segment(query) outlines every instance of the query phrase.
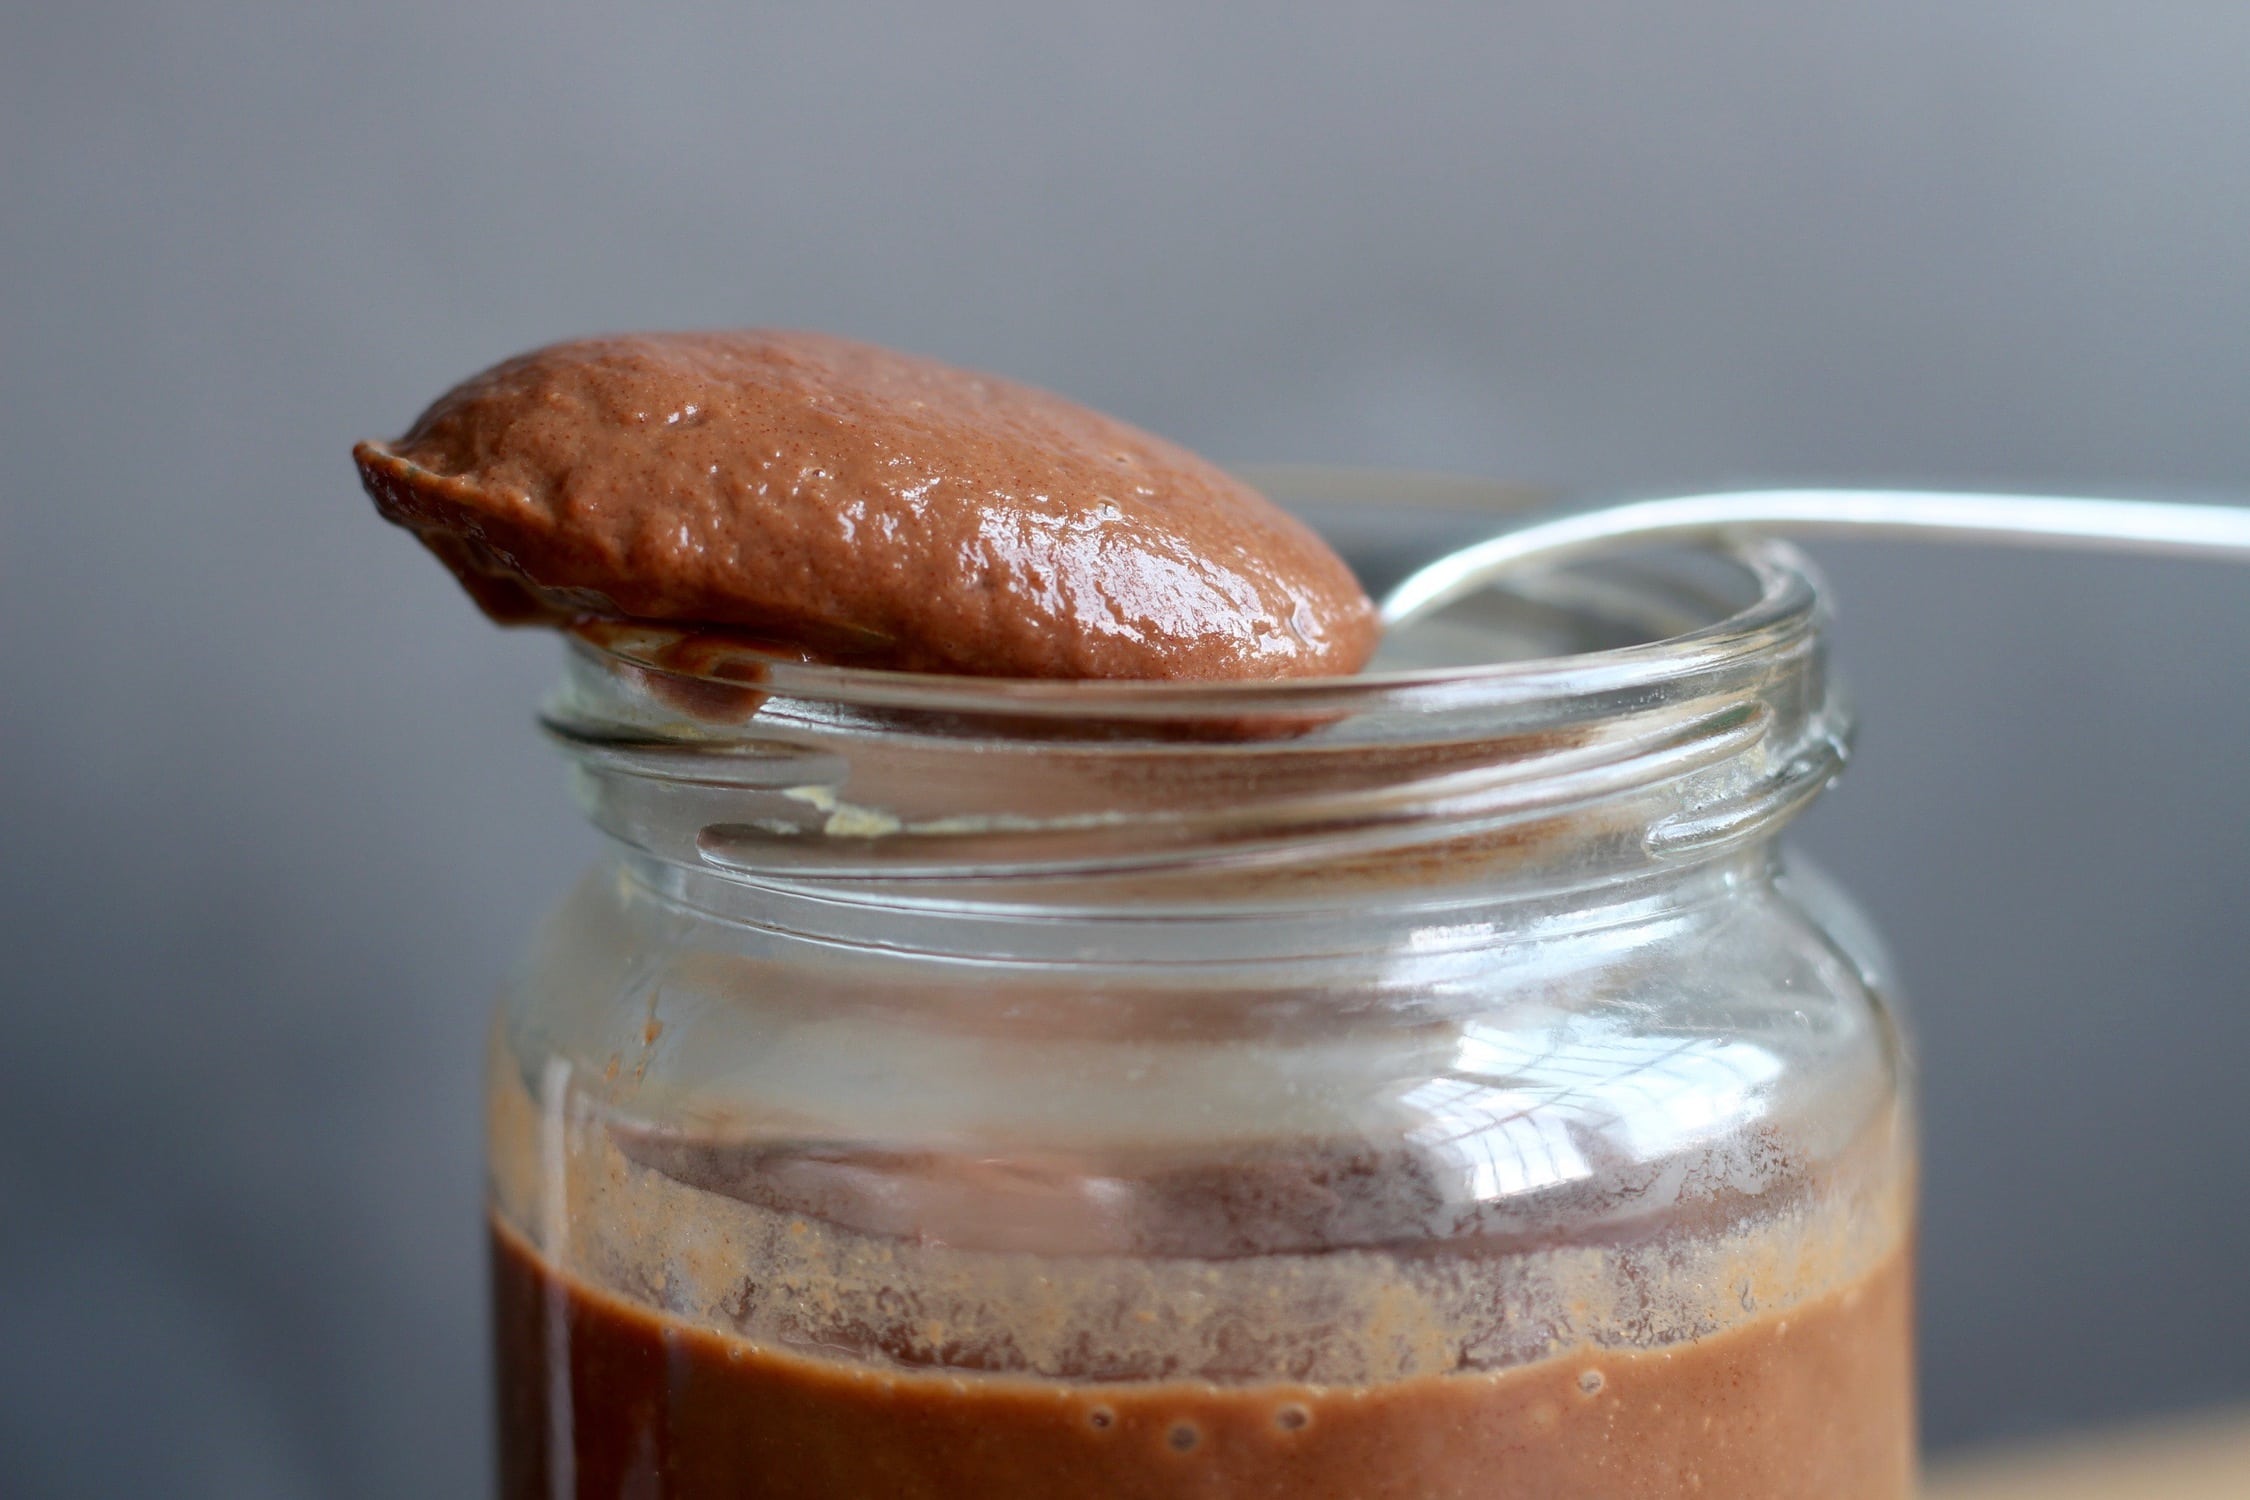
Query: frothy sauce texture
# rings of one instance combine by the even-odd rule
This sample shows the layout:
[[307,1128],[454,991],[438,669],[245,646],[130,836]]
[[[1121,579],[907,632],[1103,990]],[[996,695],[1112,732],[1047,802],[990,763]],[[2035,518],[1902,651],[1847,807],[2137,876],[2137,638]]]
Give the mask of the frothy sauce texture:
[[1347,567],[1316,535],[1245,484],[1171,443],[1041,390],[869,345],[806,332],[751,331],[613,336],[556,344],[502,363],[448,391],[396,443],[364,442],[353,450],[365,485],[385,517],[416,532],[497,620],[557,623],[590,615],[738,629],[820,659],[897,669],[1003,677],[1207,680],[1347,674],[1364,665],[1379,635],[1373,606]]
[[492,1240],[503,1500],[624,1495],[683,1500],[753,1495],[781,1500],[1175,1500],[1247,1496],[1319,1500],[1898,1500],[1914,1487],[1908,1280],[1902,1255],[1829,1297],[1691,1343],[1641,1351],[1577,1351],[1504,1373],[1421,1376],[1363,1388],[1164,1381],[1100,1384],[899,1371],[759,1346],[686,1324],[589,1287],[544,1263],[518,1236],[496,1224]]

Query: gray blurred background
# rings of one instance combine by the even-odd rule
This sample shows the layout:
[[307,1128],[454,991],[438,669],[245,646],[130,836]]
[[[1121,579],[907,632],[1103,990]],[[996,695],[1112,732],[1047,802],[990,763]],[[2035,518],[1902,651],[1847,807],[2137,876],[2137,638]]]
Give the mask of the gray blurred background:
[[[1809,476],[2250,489],[2250,8],[2235,0],[1314,6],[938,6],[88,3],[0,15],[0,838],[0,1490],[12,1496],[474,1496],[487,1484],[476,1087],[487,995],[591,846],[527,717],[554,664],[551,641],[487,630],[447,579],[358,496],[345,454],[469,371],[534,342],[597,329],[762,322],[826,327],[1047,383],[1226,459],[1387,464],[1604,487]],[[1930,1144],[1924,1286],[1927,1436],[1938,1447],[2250,1397],[2250,776],[2250,575],[2206,565],[1827,545],[1864,722],[1859,762],[1804,835],[1889,931],[1919,1004]]]

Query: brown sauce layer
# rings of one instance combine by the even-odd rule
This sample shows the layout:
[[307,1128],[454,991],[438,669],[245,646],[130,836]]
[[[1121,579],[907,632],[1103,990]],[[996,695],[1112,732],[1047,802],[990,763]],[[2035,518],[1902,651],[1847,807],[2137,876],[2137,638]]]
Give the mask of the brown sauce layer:
[[1248,486],[1178,446],[1044,391],[865,344],[807,332],[750,331],[612,336],[553,345],[502,363],[446,392],[399,441],[354,448],[364,485],[386,517],[416,532],[496,619],[553,623],[587,615],[731,628],[820,659],[920,671],[1037,678],[1224,679],[1345,674],[1364,665],[1379,635],[1373,606],[1346,566],[1316,535]]
[[769,1348],[681,1322],[586,1285],[547,1264],[518,1234],[495,1222],[492,1239],[503,1500],[564,1495],[684,1500],[1163,1500],[1279,1497],[1300,1500],[1905,1500],[1913,1477],[1909,1264],[1903,1251],[1843,1290],[1689,1343],[1653,1350],[1568,1352],[1509,1372],[1425,1376],[1365,1387],[1068,1382],[888,1369]]

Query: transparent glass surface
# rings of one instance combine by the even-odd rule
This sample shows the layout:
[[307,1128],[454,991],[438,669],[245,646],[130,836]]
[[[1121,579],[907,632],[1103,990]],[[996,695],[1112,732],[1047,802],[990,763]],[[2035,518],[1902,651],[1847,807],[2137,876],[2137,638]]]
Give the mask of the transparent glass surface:
[[[1905,1061],[1864,924],[1827,882],[1793,875],[1776,834],[1841,768],[1848,733],[1826,666],[1820,589],[1793,551],[1767,545],[1557,572],[1467,601],[1394,640],[1367,678],[1222,687],[933,679],[778,661],[741,642],[613,628],[578,642],[545,719],[612,849],[551,921],[500,1007],[491,1053],[491,1158],[500,1315],[504,1490],[510,1494],[1904,1496],[1912,1478],[1905,1283],[1913,1172]],[[1382,535],[1386,481],[1312,476],[1340,529]],[[634,1349],[664,1373],[633,1384]]]

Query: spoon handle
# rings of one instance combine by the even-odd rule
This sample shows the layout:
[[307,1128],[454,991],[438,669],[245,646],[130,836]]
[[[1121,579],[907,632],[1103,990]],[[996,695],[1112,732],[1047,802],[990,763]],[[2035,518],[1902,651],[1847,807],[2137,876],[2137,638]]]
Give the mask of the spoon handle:
[[1616,544],[1687,540],[1737,533],[1833,534],[1938,538],[2064,548],[2220,557],[2250,562],[2250,507],[2111,499],[1872,489],[1773,489],[1691,495],[1602,505],[1548,515],[1437,559],[1408,576],[1385,597],[1380,613],[1387,627],[1429,612],[1479,589],[1502,573],[1530,562],[1546,563]]

